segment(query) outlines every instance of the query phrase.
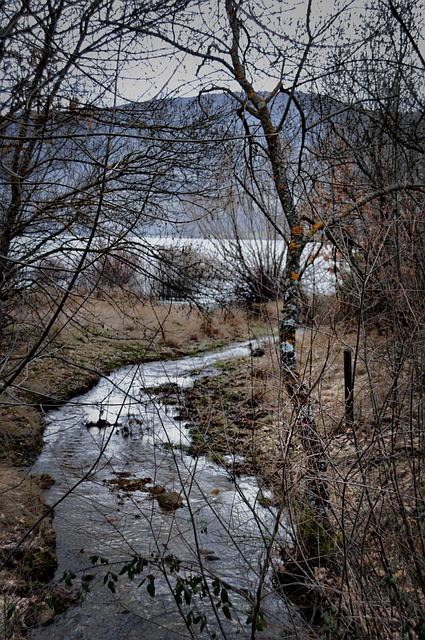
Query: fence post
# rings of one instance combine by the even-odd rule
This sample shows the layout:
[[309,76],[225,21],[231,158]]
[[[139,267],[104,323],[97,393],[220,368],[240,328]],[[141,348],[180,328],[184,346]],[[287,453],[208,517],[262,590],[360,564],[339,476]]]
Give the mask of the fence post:
[[353,395],[354,383],[352,373],[352,350],[349,348],[344,348],[344,377],[345,399],[345,418],[348,423],[352,424],[354,421],[354,400]]

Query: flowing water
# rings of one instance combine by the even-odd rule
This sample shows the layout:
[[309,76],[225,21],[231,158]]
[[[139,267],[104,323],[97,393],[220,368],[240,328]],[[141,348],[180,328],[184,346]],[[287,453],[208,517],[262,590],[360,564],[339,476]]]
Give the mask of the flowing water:
[[[49,504],[54,505],[54,523],[57,535],[58,579],[67,571],[75,574],[75,586],[81,586],[81,580],[91,585],[80,604],[55,619],[54,623],[33,633],[33,639],[130,640],[140,639],[165,640],[184,638],[250,638],[252,633],[246,621],[253,599],[262,583],[261,605],[268,622],[267,629],[258,633],[258,638],[279,638],[289,619],[283,602],[274,591],[269,572],[263,571],[265,556],[273,531],[279,536],[285,536],[284,522],[275,527],[276,515],[272,509],[263,506],[262,494],[254,478],[246,476],[233,477],[229,471],[203,457],[193,458],[185,452],[191,436],[177,416],[178,408],[165,405],[151,389],[170,382],[182,387],[191,385],[198,374],[212,371],[217,360],[250,353],[246,343],[222,351],[176,361],[158,362],[124,368],[101,380],[93,390],[49,414],[46,420],[45,447],[34,469],[34,473],[48,473],[57,481],[45,496]],[[198,594],[187,604],[184,600],[181,609],[185,615],[192,609],[205,615],[208,623],[201,633],[200,623],[192,625],[193,637],[186,626],[173,594],[177,579],[186,580],[202,574],[210,591],[202,597]],[[131,582],[126,574],[115,581],[107,571],[119,574],[121,567],[136,555],[152,561]],[[183,506],[172,512],[163,509],[153,494],[158,485],[177,495]],[[180,559],[181,567],[178,573],[158,570],[166,556]],[[230,622],[217,603],[225,604],[224,583],[232,604]],[[143,479],[140,490],[125,491],[120,483]],[[108,563],[93,565],[92,556],[102,556]],[[154,598],[148,594],[147,586],[152,582],[155,586]],[[104,419],[103,428],[87,425]]]

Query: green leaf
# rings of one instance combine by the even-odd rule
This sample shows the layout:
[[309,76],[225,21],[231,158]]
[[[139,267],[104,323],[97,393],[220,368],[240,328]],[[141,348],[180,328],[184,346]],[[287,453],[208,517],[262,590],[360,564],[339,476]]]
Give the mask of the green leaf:
[[258,617],[256,625],[256,630],[261,631],[262,631],[267,628],[268,624],[265,612],[260,610],[258,613]]
[[226,603],[222,608],[224,614],[227,619],[231,620],[232,618],[230,609],[228,605]]
[[17,605],[13,603],[8,606],[6,610],[6,620],[9,621],[17,607]]
[[215,580],[212,582],[213,592],[215,596],[219,596],[220,592],[220,582],[217,580]]
[[223,603],[229,603],[229,599],[227,590],[223,587],[221,591],[221,595],[220,596]]
[[70,571],[66,570],[68,571],[65,571],[61,579],[65,584],[66,587],[72,587],[73,585],[73,581],[76,577],[76,575],[74,572]]
[[93,574],[88,573],[83,575],[82,580],[84,582],[89,582],[95,579],[95,575]]
[[150,596],[153,597],[155,596],[155,587],[154,582],[150,582],[147,586],[147,591]]
[[112,593],[116,593],[116,589],[115,584],[113,581],[109,581],[107,586],[111,591]]

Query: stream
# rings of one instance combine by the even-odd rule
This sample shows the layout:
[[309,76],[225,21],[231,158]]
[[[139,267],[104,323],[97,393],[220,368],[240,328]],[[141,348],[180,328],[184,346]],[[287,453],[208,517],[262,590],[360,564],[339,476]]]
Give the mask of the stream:
[[[223,350],[178,360],[125,367],[102,379],[93,390],[74,399],[46,416],[45,447],[33,469],[34,473],[50,474],[56,482],[46,493],[47,504],[54,505],[54,522],[57,538],[58,568],[55,579],[59,581],[65,572],[72,572],[74,586],[80,589],[82,582],[91,587],[78,604],[54,619],[53,623],[32,633],[32,640],[178,640],[182,638],[251,638],[251,627],[246,622],[254,597],[259,595],[268,627],[255,633],[258,638],[290,638],[281,631],[292,626],[284,602],[274,591],[270,570],[263,572],[264,560],[276,522],[276,511],[266,506],[255,478],[248,476],[233,476],[226,468],[203,457],[193,458],[185,452],[190,442],[190,433],[178,416],[178,407],[165,405],[154,390],[160,385],[173,383],[181,387],[191,386],[198,375],[213,374],[215,361],[249,354],[250,342]],[[147,558],[148,565],[130,581],[128,574],[119,576],[121,568],[135,557]],[[183,506],[174,510],[163,509],[156,494],[161,486]],[[207,590],[191,593],[193,576],[202,576]],[[182,592],[180,608],[173,593],[178,583],[188,585]],[[195,619],[189,631],[183,619],[191,610]],[[275,527],[278,538],[286,535],[284,521]],[[122,487],[134,481],[140,482],[127,491]],[[178,559],[177,568],[170,574],[174,559]]]

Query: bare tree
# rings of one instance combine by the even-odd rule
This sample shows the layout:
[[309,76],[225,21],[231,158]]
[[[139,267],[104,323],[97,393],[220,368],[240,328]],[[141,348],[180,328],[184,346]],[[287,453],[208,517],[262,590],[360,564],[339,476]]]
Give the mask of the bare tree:
[[[179,221],[186,193],[203,191],[195,177],[203,152],[200,134],[205,116],[197,107],[178,108],[155,98],[142,104],[119,104],[119,74],[132,52],[132,36],[108,23],[115,11],[113,3],[59,2],[47,5],[15,2],[1,8],[4,25],[2,37],[3,94],[0,128],[2,138],[0,260],[0,329],[16,355],[19,345],[26,344],[26,355],[10,369],[10,358],[5,356],[5,386],[13,383],[27,363],[47,346],[59,329],[56,321],[75,288],[92,268],[110,252],[118,262],[133,252],[148,255],[154,251],[144,239],[146,231]],[[17,311],[23,300],[35,316],[36,332],[31,324],[22,332]],[[157,17],[155,3],[145,3],[144,16],[149,24]],[[131,263],[143,275],[142,260]],[[171,2],[173,12],[181,6]]]
[[[304,69],[311,52],[325,38],[340,13],[318,21],[313,27],[310,2],[306,10],[302,45],[290,39],[286,49],[290,63],[280,59],[277,28],[268,26],[265,18],[259,19],[254,5],[247,7],[228,0],[223,15],[220,10],[214,19],[221,28],[215,36],[205,23],[198,29],[187,29],[179,19],[173,27],[185,36],[176,40],[167,28],[154,33],[174,47],[197,57],[202,64],[220,65],[227,77],[238,84],[242,94],[226,89],[234,100],[250,146],[262,149],[270,165],[275,191],[285,219],[285,226],[280,226],[280,232],[287,242],[287,256],[282,280],[283,314],[279,327],[282,374],[287,390],[297,409],[301,436],[312,469],[308,495],[317,515],[326,527],[327,515],[326,461],[316,426],[309,390],[299,377],[295,349],[295,332],[299,323],[301,306],[299,285],[303,268],[302,257],[306,245],[324,227],[321,220],[304,220],[302,208],[296,204],[296,181],[300,171],[288,164],[280,135],[293,105],[299,116],[298,132],[302,154],[305,140],[305,121],[304,108],[297,99],[295,91],[305,73]],[[259,71],[257,62],[260,55],[264,61],[263,67],[270,63],[273,55],[277,55],[278,72],[276,84],[271,91],[263,92],[255,85],[255,76]],[[282,95],[285,99],[280,102],[282,110],[278,116],[273,116],[273,109]],[[285,63],[291,65],[289,81],[284,85]],[[144,26],[129,25],[135,31],[146,32]],[[284,31],[285,13],[280,13],[278,18]],[[268,77],[267,68],[262,75]],[[199,15],[202,24],[202,8]]]

